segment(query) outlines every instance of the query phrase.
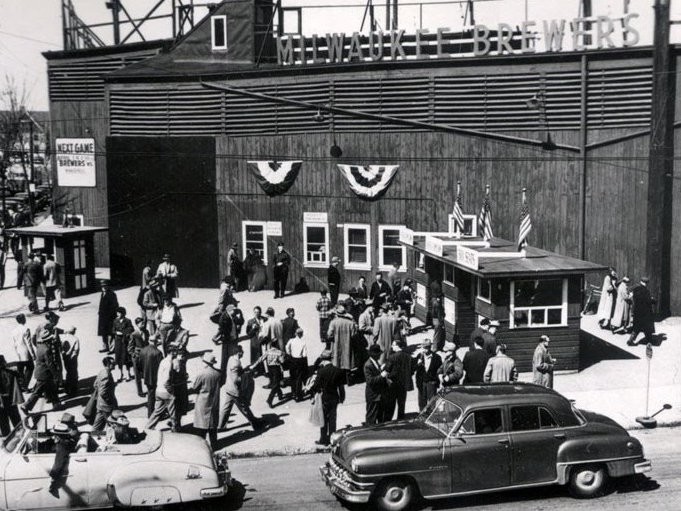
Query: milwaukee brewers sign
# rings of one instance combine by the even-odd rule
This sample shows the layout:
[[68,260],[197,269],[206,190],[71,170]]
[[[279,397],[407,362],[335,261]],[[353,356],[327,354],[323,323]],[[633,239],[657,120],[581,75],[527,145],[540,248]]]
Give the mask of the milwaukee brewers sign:
[[277,56],[279,65],[307,65],[333,63],[440,58],[546,52],[579,51],[589,48],[611,48],[620,45],[627,47],[636,45],[639,40],[639,33],[633,24],[638,14],[630,13],[621,18],[602,16],[587,18],[540,20],[527,20],[514,27],[506,23],[500,23],[493,27],[480,24],[461,32],[452,32],[449,28],[419,29],[413,34],[406,34],[404,30],[395,30],[365,34],[328,33],[323,36],[314,34],[310,37],[293,34],[277,37]]

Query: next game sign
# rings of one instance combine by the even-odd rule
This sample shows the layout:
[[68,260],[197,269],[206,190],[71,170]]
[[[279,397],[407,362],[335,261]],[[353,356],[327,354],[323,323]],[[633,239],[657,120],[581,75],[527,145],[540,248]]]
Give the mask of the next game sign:
[[56,161],[58,185],[64,187],[96,187],[95,159],[95,142],[93,138],[58,138],[56,141]]

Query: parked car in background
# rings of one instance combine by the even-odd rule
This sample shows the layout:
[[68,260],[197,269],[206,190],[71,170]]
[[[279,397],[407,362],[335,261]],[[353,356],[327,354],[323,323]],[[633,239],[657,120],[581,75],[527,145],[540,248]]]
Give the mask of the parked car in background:
[[30,417],[6,437],[0,449],[0,509],[14,510],[67,509],[82,509],[112,507],[157,507],[164,505],[220,498],[227,494],[232,480],[225,455],[214,455],[207,442],[195,435],[146,430],[133,443],[106,445],[105,435],[85,433],[81,435],[81,442],[85,447],[70,455],[67,479],[54,492],[50,492],[51,480],[48,473],[55,459],[55,443],[46,426],[47,421],[43,414]]
[[323,478],[332,493],[342,500],[358,503],[371,502],[380,509],[395,511],[405,509],[420,496],[427,499],[557,484],[567,485],[575,497],[587,498],[600,495],[608,479],[651,471],[651,462],[645,459],[641,443],[608,417],[576,409],[568,399],[553,390],[531,384],[510,383],[457,387],[433,398],[421,414],[412,420],[390,422],[376,426],[350,428],[339,432],[331,438],[332,457],[320,470]]

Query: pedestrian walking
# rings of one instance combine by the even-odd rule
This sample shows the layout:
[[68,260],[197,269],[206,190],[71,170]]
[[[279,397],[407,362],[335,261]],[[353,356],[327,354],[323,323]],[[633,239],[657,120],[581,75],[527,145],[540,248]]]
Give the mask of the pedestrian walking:
[[182,419],[189,409],[189,403],[188,374],[186,368],[187,352],[176,350],[171,346],[171,352],[175,353],[171,368],[170,379],[171,392],[174,397],[174,417],[171,417],[171,424],[174,424],[172,431],[177,432],[182,431]]
[[307,377],[308,363],[308,353],[306,344],[303,338],[304,333],[302,328],[298,327],[295,332],[295,336],[288,341],[286,347],[286,353],[289,358],[289,366],[292,382],[292,393],[296,402],[301,402],[304,398],[303,386]]
[[281,385],[283,380],[283,373],[284,353],[279,349],[279,345],[276,339],[271,339],[268,348],[256,362],[257,363],[251,365],[251,369],[255,369],[259,364],[266,364],[270,377],[270,392],[266,401],[270,408],[274,408],[273,400],[276,395],[280,402],[285,398],[281,389]]
[[[232,411],[234,405],[250,423],[253,430],[257,430],[261,428],[263,424],[262,419],[256,418],[253,414],[242,392],[242,379],[245,375],[241,360],[243,356],[243,350],[241,346],[238,346],[237,351],[229,358],[226,369],[227,376],[223,389],[222,402],[220,408],[219,425],[219,429],[225,429]],[[248,371],[252,370],[254,366],[251,366]]]
[[155,429],[159,421],[167,414],[170,418],[171,430],[176,431],[177,426],[175,420],[176,416],[175,407],[175,397],[172,392],[171,373],[174,359],[176,358],[176,352],[170,350],[159,364],[157,375],[157,385],[155,391],[155,403],[154,408],[144,429]]
[[627,342],[628,345],[632,346],[637,344],[637,338],[640,333],[644,333],[646,343],[652,343],[655,331],[653,306],[655,302],[648,287],[649,280],[646,276],[640,279],[639,284],[633,287],[631,293],[633,321],[633,327],[631,335]]
[[330,265],[327,270],[327,284],[330,296],[331,303],[332,307],[337,305],[341,284],[341,275],[338,269],[340,262],[340,258],[333,255]]
[[139,317],[134,319],[134,330],[130,337],[128,345],[128,353],[131,358],[138,397],[144,397],[142,385],[144,373],[143,361],[140,354],[149,343],[149,334],[145,327],[146,319]]
[[218,323],[218,342],[221,346],[221,359],[220,370],[222,379],[220,383],[224,384],[225,380],[227,362],[230,356],[235,353],[238,345],[238,339],[235,321],[233,315],[234,307],[231,303],[220,316]]
[[197,434],[203,438],[208,434],[209,440],[213,449],[217,449],[217,431],[219,423],[220,405],[220,395],[221,377],[220,372],[215,366],[217,362],[215,355],[211,352],[205,352],[202,359],[203,365],[195,377],[192,388],[197,394],[195,404],[193,426],[197,430]]
[[163,353],[157,348],[159,340],[157,335],[152,335],[149,340],[149,344],[142,349],[139,356],[144,383],[147,389],[147,417],[150,417],[155,407],[156,391],[158,380],[159,365],[163,359]]
[[54,255],[48,254],[46,257],[46,261],[43,267],[43,271],[45,287],[45,297],[44,295],[45,303],[43,312],[47,312],[49,309],[49,303],[56,298],[56,291],[58,283],[57,272],[57,266],[54,259]]
[[151,336],[157,332],[157,320],[159,309],[163,303],[161,286],[156,278],[152,278],[149,282],[149,289],[146,290],[143,297],[141,307],[143,311],[142,317],[146,320],[145,322],[146,328]]
[[[25,282],[25,265],[23,257],[23,249],[18,248],[12,251],[16,262],[16,272],[17,276],[16,283],[16,287],[19,291]],[[18,241],[18,236],[11,239]]]
[[474,339],[474,348],[469,350],[464,356],[463,361],[463,366],[465,373],[464,384],[480,384],[484,383],[484,373],[489,357],[488,353],[484,348],[484,340],[481,336]]
[[617,292],[616,288],[617,274],[614,268],[610,267],[606,276],[604,277],[599,304],[597,311],[598,324],[604,329],[609,329],[614,308],[614,302]]
[[132,381],[133,377],[131,372],[132,366],[132,361],[128,351],[128,347],[130,336],[135,330],[130,319],[126,317],[127,312],[124,307],[118,307],[116,311],[116,317],[113,322],[112,331],[114,339],[114,357],[115,365],[119,368],[120,374],[118,382],[124,381],[123,369],[124,365],[128,374],[127,381]]
[[617,291],[613,315],[611,321],[611,328],[615,334],[624,333],[628,327],[630,320],[630,306],[631,294],[628,287],[630,281],[629,277],[625,276],[621,280],[617,285]]
[[39,254],[31,254],[27,263],[24,268],[24,278],[29,304],[28,309],[35,314],[38,314],[40,311],[37,299],[39,289],[44,280],[44,275],[40,257]]
[[281,321],[282,327],[282,338],[285,347],[289,340],[294,338],[299,327],[298,321],[295,318],[295,308],[287,308],[286,313],[286,317]]
[[[369,297],[373,304],[374,312],[375,316],[378,316],[380,307],[392,296],[392,290],[389,284],[384,281],[382,272],[377,272],[375,275],[375,280],[370,288]],[[387,350],[382,347],[385,356]]]
[[277,251],[273,257],[274,296],[275,299],[284,297],[285,295],[290,263],[290,256],[287,251],[284,250],[284,246],[281,241],[277,246]]
[[328,296],[327,289],[322,289],[320,292],[320,297],[315,305],[318,312],[320,333],[320,340],[326,344],[327,350],[329,347],[327,336],[328,327],[330,320],[332,305],[331,299]]
[[396,304],[403,313],[406,319],[408,329],[411,329],[411,319],[414,302],[414,294],[412,289],[410,280],[406,280],[402,288],[396,294]]
[[61,342],[62,356],[65,372],[64,389],[68,397],[72,397],[76,396],[78,391],[79,376],[78,369],[78,362],[80,351],[80,342],[76,334],[76,326],[71,326],[65,330],[65,333],[60,337]]
[[549,388],[553,388],[553,374],[556,361],[550,354],[548,349],[550,343],[550,339],[547,335],[542,335],[533,355],[533,383]]
[[34,376],[36,383],[33,392],[28,398],[22,407],[22,411],[27,415],[31,411],[40,397],[44,397],[48,402],[52,403],[55,410],[60,408],[57,391],[60,378],[60,371],[52,354],[52,342],[55,336],[50,326],[42,329],[40,336],[37,340]]
[[489,359],[484,372],[484,383],[505,382],[515,382],[518,378],[518,373],[514,359],[506,355],[507,348],[505,344],[499,344],[497,347],[495,356]]
[[108,352],[113,351],[113,347],[110,342],[110,338],[112,333],[114,319],[116,318],[116,311],[119,306],[117,297],[114,291],[110,289],[110,284],[108,280],[100,280],[101,291],[98,312],[98,330],[97,334],[102,338],[102,349],[98,350],[101,352]]
[[451,342],[445,342],[443,349],[445,354],[442,365],[438,371],[438,377],[442,388],[446,389],[459,384],[464,372],[462,361],[459,358],[456,353],[456,345]]
[[390,383],[384,413],[384,421],[391,421],[396,407],[397,409],[396,420],[403,420],[405,416],[405,409],[407,393],[413,389],[412,370],[412,358],[406,351],[406,342],[401,339],[395,339],[392,343],[392,352],[387,358],[385,366]]
[[177,266],[171,262],[170,254],[163,254],[163,259],[157,269],[156,275],[162,283],[164,294],[173,298],[179,297],[179,292],[177,284],[177,280],[179,276],[179,272]]
[[319,393],[322,403],[324,422],[320,429],[320,438],[314,443],[325,446],[329,445],[331,435],[336,431],[337,411],[338,404],[342,404],[345,399],[345,374],[331,363],[332,353],[328,350],[324,350],[320,356],[320,364],[315,382],[312,388],[312,393],[315,394]]
[[271,307],[267,307],[266,314],[268,317],[267,325],[268,329],[268,336],[270,340],[276,341],[279,350],[283,351],[285,347],[284,332],[282,321],[275,319],[275,310]]
[[384,410],[389,386],[388,379],[388,372],[379,365],[379,360],[382,352],[380,346],[374,344],[369,347],[368,353],[370,358],[364,363],[365,395],[366,406],[365,421],[365,425],[369,426],[384,422]]
[[162,299],[162,305],[157,314],[157,324],[162,346],[163,346],[164,355],[168,355],[167,348],[167,338],[170,332],[174,329],[178,319],[182,317],[180,310],[173,301],[172,297],[166,294]]
[[96,413],[93,425],[93,431],[104,431],[106,422],[112,411],[118,407],[118,404],[115,393],[115,388],[116,384],[113,377],[112,372],[115,366],[115,362],[113,358],[107,356],[102,359],[103,370],[101,369],[96,378],[94,384],[94,391],[96,394]]
[[4,356],[0,354],[0,432],[4,438],[12,431],[12,429],[21,423],[21,419],[18,407],[25,402],[24,400],[19,381],[19,374],[9,369]]
[[341,303],[336,306],[335,313],[335,317],[331,320],[327,334],[327,338],[331,342],[332,350],[332,362],[334,366],[342,370],[346,376],[346,382],[351,370],[355,368],[354,352],[352,346],[352,340],[357,332],[357,325],[350,314],[346,310],[345,306]]
[[36,356],[34,346],[31,340],[31,333],[29,328],[26,324],[26,318],[24,314],[20,313],[15,318],[17,325],[12,332],[12,336],[14,347],[18,360],[17,367],[21,385],[24,390],[28,388],[34,369],[34,360]]
[[140,307],[141,314],[143,317],[145,313],[144,302],[144,297],[146,293],[150,288],[154,277],[151,260],[147,260],[142,271],[140,286],[137,298],[137,302]]
[[442,360],[438,354],[433,352],[433,343],[431,339],[426,338],[422,343],[421,348],[415,355],[416,368],[415,371],[415,379],[418,396],[418,400],[419,410],[423,410],[431,399],[436,395],[439,384],[438,372],[442,364]]

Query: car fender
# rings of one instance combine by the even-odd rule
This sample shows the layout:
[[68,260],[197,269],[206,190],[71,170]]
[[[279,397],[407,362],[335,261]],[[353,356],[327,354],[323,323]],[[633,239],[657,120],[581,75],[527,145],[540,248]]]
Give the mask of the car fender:
[[107,490],[111,503],[121,506],[154,506],[201,500],[201,489],[219,487],[218,476],[214,469],[201,465],[186,463],[155,460],[146,462],[139,462],[118,468],[111,476],[107,485]]
[[643,456],[641,444],[637,439],[624,435],[615,437],[609,436],[596,435],[592,436],[586,436],[570,439],[562,443],[558,450],[557,457],[558,478],[560,483],[565,484],[569,477],[569,467],[580,464],[591,463],[601,463],[610,467],[615,462],[625,459],[635,459]]

